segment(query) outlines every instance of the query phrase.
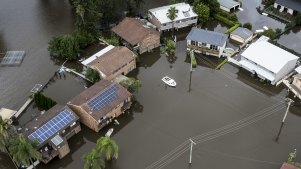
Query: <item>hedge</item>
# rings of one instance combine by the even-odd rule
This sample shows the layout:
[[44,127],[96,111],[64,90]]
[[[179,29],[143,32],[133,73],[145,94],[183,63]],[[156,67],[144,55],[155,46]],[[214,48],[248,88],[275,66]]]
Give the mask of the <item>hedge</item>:
[[193,68],[195,68],[197,66],[197,62],[195,57],[194,52],[192,49],[190,52],[191,63]]
[[225,34],[229,34],[239,27],[240,25],[241,24],[237,24],[227,30],[225,33]]
[[231,27],[235,26],[236,24],[236,23],[232,21],[227,18],[222,16],[219,14],[215,14],[214,17],[215,19],[222,22]]

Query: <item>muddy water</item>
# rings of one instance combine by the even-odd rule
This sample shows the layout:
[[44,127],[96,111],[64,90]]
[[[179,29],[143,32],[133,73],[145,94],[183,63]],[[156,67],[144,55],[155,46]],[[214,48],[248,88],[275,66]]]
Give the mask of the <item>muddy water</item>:
[[[84,162],[81,157],[93,148],[97,139],[105,133],[110,127],[114,127],[113,137],[118,143],[120,147],[119,160],[107,163],[107,168],[118,169],[140,169],[149,166],[189,138],[215,129],[249,116],[281,101],[286,94],[282,87],[276,88],[262,84],[259,80],[251,78],[248,73],[231,65],[227,64],[219,71],[212,69],[212,65],[216,65],[219,60],[206,57],[198,60],[198,66],[192,74],[191,85],[191,92],[188,92],[190,63],[186,61],[185,38],[188,31],[178,31],[177,35],[178,39],[176,56],[171,58],[160,54],[159,49],[142,56],[140,66],[130,75],[139,78],[142,82],[142,89],[136,94],[139,101],[136,111],[119,117],[120,126],[113,125],[106,127],[101,133],[95,133],[84,126],[80,133],[69,140],[71,151],[63,160],[56,159],[47,165],[39,165],[38,169],[66,169],[83,168]],[[48,58],[47,43],[52,36],[71,32],[73,28],[73,22],[71,10],[66,1],[44,1],[30,0],[26,1],[2,0],[0,4],[0,50],[25,50],[27,54],[23,64],[19,67],[0,67],[0,90],[1,106],[16,109],[25,101],[32,86],[36,83],[45,83],[58,67]],[[294,114],[289,115],[279,143],[273,141],[278,131],[284,108],[274,114],[254,124],[237,131],[196,146],[193,158],[194,164],[191,168],[256,168],[267,169],[280,168],[280,163],[286,160],[287,153],[294,148],[299,148],[300,132],[300,118]],[[66,78],[56,79],[44,92],[62,104],[85,88],[85,83],[70,74]],[[246,0],[242,2],[251,6],[243,12],[239,12],[239,20],[245,19],[253,23],[253,28],[257,29],[255,24],[259,24],[258,28],[267,23],[271,27],[282,27],[282,23],[259,16],[253,6],[257,6],[260,2]],[[188,168],[187,162],[188,158],[187,152],[165,168]],[[179,85],[175,88],[168,88],[159,80],[166,75],[170,76],[176,80]],[[142,9],[164,5],[166,1],[153,0],[146,1]],[[212,22],[205,28],[223,32],[227,29],[224,25]],[[13,165],[5,162],[9,161],[6,156],[0,156],[0,168],[12,169]],[[34,107],[30,107],[20,122],[26,122],[34,112]],[[81,70],[73,64],[69,65]],[[300,110],[295,108],[290,111]]]

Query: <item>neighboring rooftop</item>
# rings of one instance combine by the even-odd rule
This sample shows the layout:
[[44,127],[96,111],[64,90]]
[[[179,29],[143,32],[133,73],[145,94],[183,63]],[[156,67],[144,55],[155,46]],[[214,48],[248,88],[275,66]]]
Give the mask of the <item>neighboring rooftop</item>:
[[301,10],[301,0],[276,0],[275,3],[279,4],[284,6],[295,10],[300,12]]
[[299,66],[295,69],[296,72],[300,74],[301,72],[301,65]]
[[266,41],[261,41],[251,44],[241,55],[244,57],[269,70],[273,72],[274,73],[278,73],[283,67],[289,61],[298,59],[298,57]]
[[142,41],[146,36],[152,33],[155,34],[157,34],[157,36],[160,36],[160,33],[155,29],[148,26],[143,22],[140,20],[139,19],[126,17],[126,18],[121,21],[118,25],[113,28],[112,29],[113,32],[132,45],[135,45]]
[[223,46],[228,38],[228,35],[216,32],[206,30],[197,28],[192,28],[192,29],[186,38],[187,40],[191,40],[205,43],[213,45],[222,46]]
[[22,62],[25,55],[25,51],[7,51],[5,55],[0,64],[0,65],[7,66],[13,66],[20,65]]
[[177,17],[174,21],[186,19],[186,18],[197,17],[197,14],[193,12],[193,11],[190,5],[185,3],[177,3],[179,4],[174,4],[166,6],[150,9],[149,12],[153,14],[159,21],[161,24],[164,23],[172,22],[167,16],[168,10],[171,7],[176,7],[177,11],[178,9]]
[[297,167],[287,163],[283,163],[283,164],[280,169],[300,169]]
[[25,125],[25,135],[27,135],[30,140],[34,140],[35,139],[42,145],[58,133],[66,128],[76,121],[78,120],[78,118],[74,112],[69,108],[66,106],[58,105],[56,105],[38,117],[34,119]]
[[110,45],[105,48],[101,50],[85,60],[81,62],[82,64],[86,66],[91,62],[97,58],[101,56],[107,52],[114,48],[114,46]]
[[238,5],[240,5],[240,3],[236,1],[232,0],[218,0],[218,1],[220,5],[229,9],[230,9]]
[[94,119],[98,120],[105,115],[113,110],[115,107],[124,102],[124,100],[131,96],[131,93],[130,93],[123,87],[119,84],[111,81],[106,80],[102,80],[89,88],[88,88],[68,102],[68,104],[73,105],[79,106],[87,112],[89,112]]
[[8,119],[6,120],[11,119],[11,117],[17,112],[15,111],[10,109],[4,108],[0,108],[0,115],[4,121],[5,120]]
[[102,49],[107,51],[105,52],[100,51],[101,55],[96,56],[98,57],[93,57],[94,60],[91,59],[87,66],[90,66],[97,69],[99,71],[100,71],[107,76],[108,76],[115,73],[115,71],[119,69],[128,63],[135,59],[135,54],[130,50],[126,47],[122,46],[117,46],[119,47],[110,48],[110,50],[108,50],[106,49],[108,48]]
[[238,27],[238,28],[234,30],[231,34],[237,35],[244,39],[246,39],[250,37],[251,35],[252,37],[253,32],[246,28]]

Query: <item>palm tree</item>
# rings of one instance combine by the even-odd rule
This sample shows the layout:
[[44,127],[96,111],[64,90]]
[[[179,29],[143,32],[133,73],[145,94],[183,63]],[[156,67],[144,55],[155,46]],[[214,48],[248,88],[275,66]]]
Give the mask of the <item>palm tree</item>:
[[94,149],[89,153],[84,156],[85,163],[84,168],[85,169],[104,169],[105,167],[105,163],[101,157],[101,154],[95,149]]
[[166,14],[168,18],[172,21],[172,31],[174,27],[174,21],[177,17],[178,9],[177,11],[176,7],[170,7],[168,10],[167,14]]
[[0,117],[0,151],[7,152],[7,149],[6,148],[8,143],[11,136],[11,131],[15,128],[11,125],[11,121],[9,120],[3,120],[1,116]]
[[112,156],[116,159],[118,158],[118,150],[119,150],[118,146],[115,141],[111,139],[112,138],[105,136],[107,137],[102,137],[97,140],[97,144],[96,145],[97,147],[97,151],[102,152],[100,153],[105,152],[106,159],[109,160],[110,160]]
[[13,140],[9,148],[10,153],[11,153],[14,160],[19,165],[23,164],[27,166],[29,166],[31,163],[35,169],[36,168],[33,162],[33,159],[41,160],[41,155],[39,151],[37,150],[38,148],[39,143],[36,141],[27,140],[22,133],[17,138]]
[[81,19],[84,24],[84,19],[85,9],[82,5],[78,4],[76,7],[76,13],[79,17],[80,16]]

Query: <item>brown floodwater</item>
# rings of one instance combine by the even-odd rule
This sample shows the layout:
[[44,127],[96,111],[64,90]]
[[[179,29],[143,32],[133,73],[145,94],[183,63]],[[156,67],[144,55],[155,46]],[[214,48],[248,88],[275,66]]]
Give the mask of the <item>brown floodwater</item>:
[[[142,54],[138,68],[129,75],[141,79],[142,87],[136,95],[138,101],[133,112],[125,114],[118,118],[120,125],[110,125],[100,132],[96,133],[83,126],[81,132],[69,140],[71,152],[61,160],[55,159],[48,165],[39,164],[38,169],[66,169],[83,168],[84,163],[82,156],[93,149],[98,138],[104,135],[108,128],[114,127],[113,139],[117,141],[120,148],[119,159],[106,163],[107,168],[116,169],[167,168],[173,169],[198,168],[273,169],[280,168],[281,163],[287,159],[287,154],[295,148],[300,149],[301,131],[300,107],[292,107],[283,128],[279,141],[275,141],[285,109],[285,104],[282,103],[287,93],[283,86],[273,87],[251,77],[249,73],[230,64],[225,64],[219,72],[213,68],[221,61],[219,59],[198,55],[198,65],[192,73],[191,82],[191,89],[189,93],[190,73],[190,63],[186,56],[185,38],[190,29],[183,29],[176,33],[178,41],[175,56],[169,57],[160,54],[160,50],[156,49],[152,53]],[[30,95],[29,90],[37,83],[45,84],[58,68],[61,63],[57,63],[50,59],[47,49],[47,42],[54,36],[72,32],[74,21],[72,11],[67,1],[57,1],[49,0],[45,1],[35,0],[20,1],[16,0],[1,0],[0,5],[0,50],[26,50],[26,56],[22,64],[18,67],[0,67],[0,107],[18,109]],[[83,80],[69,73],[66,73],[60,77],[55,77],[43,92],[62,105],[90,85]],[[249,124],[251,120],[246,121],[236,128],[232,127],[223,133],[219,132],[212,136],[206,135],[195,140],[201,142],[195,146],[193,152],[193,163],[190,167],[188,163],[189,155],[187,150],[180,154],[181,149],[174,149],[179,145],[192,137],[209,132],[262,112],[270,113],[267,117]],[[244,11],[238,13],[239,21],[249,20],[253,25],[253,29],[258,29],[265,25],[275,28],[284,27],[284,24],[267,17],[259,15],[255,7],[261,4],[261,1],[253,0],[242,0]],[[20,125],[26,123],[39,112],[32,104],[19,119]],[[227,26],[217,22],[209,22],[204,28],[221,32],[226,30]],[[142,10],[163,5],[168,1],[154,0],[148,0],[142,5]],[[166,75],[174,78],[178,84],[176,88],[167,87],[161,82],[161,78]],[[0,154],[0,169],[10,169],[14,168],[7,156]],[[88,55],[103,47],[100,45],[96,45],[87,50],[83,55]],[[81,67],[75,62],[66,65],[80,71]],[[172,150],[176,150],[169,158],[158,161]],[[169,33],[162,35],[170,37]],[[277,103],[279,109],[275,108]]]

